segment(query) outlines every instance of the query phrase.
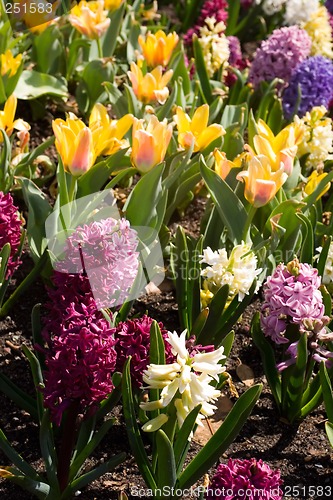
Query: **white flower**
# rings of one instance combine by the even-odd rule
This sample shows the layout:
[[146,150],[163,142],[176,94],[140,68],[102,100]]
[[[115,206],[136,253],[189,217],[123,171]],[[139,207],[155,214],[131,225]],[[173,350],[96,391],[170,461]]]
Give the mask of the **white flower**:
[[230,54],[229,47],[229,42],[224,33],[226,28],[224,23],[222,21],[217,23],[215,17],[209,18],[209,17],[205,19],[205,25],[200,28],[199,39],[198,39],[201,46],[205,63],[209,76],[212,77],[216,71],[220,69],[222,65],[227,66]]
[[[186,347],[186,329],[180,336],[175,332],[169,332],[167,341],[171,344],[173,353],[176,357],[176,362],[168,365],[162,365],[150,364],[144,372],[143,379],[149,389],[162,389],[159,400],[141,403],[140,407],[147,412],[167,407],[175,397],[174,403],[176,410],[179,429],[181,427],[186,417],[196,406],[202,405],[196,421],[197,424],[202,425],[200,421],[206,416],[211,416],[216,408],[211,402],[215,401],[220,395],[220,391],[215,389],[211,384],[214,379],[218,380],[218,376],[226,369],[219,362],[226,357],[222,354],[225,348],[221,347],[211,352],[198,352],[191,357]],[[144,424],[143,430],[149,431],[158,429],[166,420],[160,416]]]
[[286,3],[286,7],[284,19],[286,24],[289,25],[299,24],[303,22],[307,22],[310,18],[312,14],[318,10],[319,6],[319,0],[288,0]]
[[276,13],[281,11],[283,7],[287,0],[264,0],[262,4],[262,8],[265,14],[268,15],[273,15]]
[[317,55],[321,55],[329,58],[333,58],[332,35],[332,29],[330,23],[330,16],[328,10],[322,5],[318,10],[311,14],[311,16],[308,22],[302,24],[301,27],[307,32],[310,37],[312,42],[310,55],[314,56]]
[[213,252],[210,247],[204,250],[201,263],[210,264],[200,273],[206,280],[206,285],[210,291],[215,292],[221,287],[226,284],[230,286],[229,294],[231,299],[238,293],[240,302],[248,292],[254,280],[262,270],[257,268],[257,258],[249,245],[242,243],[234,247],[229,258],[225,249],[220,249],[217,251]]
[[[333,282],[333,241],[332,241],[329,248],[327,257],[323,274],[322,278],[322,282],[325,286]],[[317,250],[323,251],[322,250],[322,248],[317,248]]]

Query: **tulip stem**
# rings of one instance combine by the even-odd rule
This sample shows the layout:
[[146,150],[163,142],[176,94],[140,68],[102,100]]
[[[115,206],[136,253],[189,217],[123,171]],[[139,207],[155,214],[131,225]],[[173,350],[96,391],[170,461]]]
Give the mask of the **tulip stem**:
[[100,38],[97,38],[96,41],[97,42],[98,54],[99,58],[102,59],[103,57],[103,51]]
[[250,242],[251,242],[250,232],[251,226],[252,221],[257,210],[257,208],[252,205],[250,205],[250,207],[249,211],[247,215],[247,219],[244,226],[243,231],[242,239],[245,243]]
[[76,186],[77,182],[76,177],[72,175],[70,181],[68,192],[69,203],[73,201],[76,189]]

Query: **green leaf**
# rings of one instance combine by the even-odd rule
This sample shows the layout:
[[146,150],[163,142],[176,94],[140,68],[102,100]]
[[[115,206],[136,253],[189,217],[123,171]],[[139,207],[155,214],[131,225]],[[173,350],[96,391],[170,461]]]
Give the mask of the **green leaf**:
[[157,486],[153,474],[146,451],[144,447],[135,415],[135,408],[133,398],[130,369],[130,356],[125,363],[123,374],[122,392],[123,396],[123,409],[129,442],[136,462],[144,480],[149,488],[155,490]]
[[234,331],[230,331],[225,337],[222,341],[221,344],[224,348],[224,353],[223,353],[226,357],[227,358],[229,357],[233,344],[235,336],[235,335]]
[[[168,437],[163,430],[159,429],[156,434],[156,442],[158,458],[158,468],[157,473],[158,477],[157,486],[163,490],[163,487],[166,486],[170,488],[170,489],[174,487],[177,479],[176,472],[176,466],[174,453],[172,445]],[[169,496],[170,495],[165,496],[163,495],[159,498],[173,498],[173,495]]]
[[57,476],[57,456],[53,439],[52,428],[49,415],[49,410],[45,410],[43,415],[40,426],[39,440],[40,444],[41,453],[43,458],[47,476],[50,485],[52,490],[53,491],[60,495],[59,483]]
[[193,46],[195,61],[196,69],[196,73],[198,76],[200,83],[200,90],[203,98],[205,102],[209,104],[213,101],[212,90],[203,55],[201,46],[198,37],[195,35],[193,35]]
[[230,239],[235,242],[241,243],[243,235],[243,230],[247,220],[247,215],[244,207],[238,197],[224,180],[219,177],[215,172],[206,166],[202,157],[200,171],[214,202],[218,212],[225,226],[227,227]]
[[234,0],[229,2],[228,3],[228,20],[226,29],[225,33],[227,36],[232,35],[233,35],[238,22],[240,9],[240,0]]
[[258,348],[260,352],[264,370],[269,385],[277,405],[280,409],[281,401],[281,382],[278,370],[277,371],[276,364],[275,353],[270,343],[268,342],[263,333],[260,326],[260,315],[257,311],[252,321],[251,330],[251,335],[257,348]]
[[176,290],[179,316],[182,329],[186,329],[190,332],[190,320],[191,312],[188,311],[187,306],[188,292],[189,284],[188,280],[189,256],[188,240],[182,227],[183,226],[178,226],[175,237],[175,244],[171,248],[170,265]]
[[308,386],[304,392],[302,397],[301,408],[301,412],[300,417],[303,418],[311,412],[320,405],[323,399],[322,390],[320,382],[320,376],[318,372]]
[[330,422],[326,422],[325,424],[325,428],[327,436],[329,440],[331,447],[333,447],[333,424]]
[[35,470],[18,454],[10,444],[2,430],[0,428],[0,448],[3,452],[8,458],[23,474],[29,478],[34,480],[41,481],[41,478]]
[[19,485],[22,489],[32,494],[37,498],[41,500],[45,500],[48,496],[50,491],[50,486],[47,484],[39,480],[34,480],[29,477],[21,475],[20,471],[12,467],[6,467],[7,471],[13,474],[5,478],[9,480],[15,484]]
[[323,276],[327,259],[330,246],[332,240],[332,236],[329,236],[325,241],[325,242],[320,253],[320,254],[317,265],[318,273],[321,276]]
[[7,396],[16,404],[25,411],[29,413],[34,420],[38,420],[38,415],[37,411],[36,400],[30,396],[3,374],[0,373],[0,390]]
[[194,429],[196,420],[201,408],[201,405],[198,405],[189,413],[184,421],[180,432],[178,432],[174,445],[174,451],[175,461],[177,469],[177,477],[181,471],[186,458],[187,452],[190,446],[190,437],[191,433]]
[[209,313],[206,321],[204,326],[199,335],[197,340],[201,342],[205,345],[210,344],[213,340],[217,331],[222,328],[222,324],[220,321],[222,314],[229,296],[229,285],[224,285],[217,291],[209,305]]
[[188,465],[180,476],[176,486],[182,489],[189,488],[207,472],[214,464],[234,440],[237,436],[251,412],[260,395],[262,388],[262,384],[252,386],[237,401],[217,431],[208,442]]
[[324,189],[327,184],[333,179],[333,171],[330,171],[319,183],[315,190],[303,200],[307,203],[306,209],[310,208],[310,206],[314,205],[318,197],[320,197],[321,193]]
[[36,70],[41,72],[41,73],[54,75],[57,74],[65,74],[66,62],[65,48],[64,41],[64,37],[62,33],[56,25],[51,25],[42,32],[35,36],[33,42],[33,53],[37,63]]
[[[0,252],[0,284],[3,284],[6,279],[7,266],[9,257],[10,257],[11,248],[10,243],[5,243]],[[0,310],[1,308],[1,302],[0,304]]]
[[34,99],[46,95],[62,98],[68,98],[68,92],[66,78],[59,78],[32,70],[24,70],[22,73],[15,90],[15,94],[18,99],[27,100]]
[[332,385],[324,362],[322,362],[320,366],[320,377],[323,395],[327,417],[331,424],[333,424],[333,398]]
[[0,134],[2,135],[1,139],[2,145],[2,149],[0,152],[0,190],[4,192],[9,191],[12,185],[13,181],[12,173],[10,169],[11,153],[12,149],[11,144],[5,130],[0,128]]
[[127,49],[126,47],[127,55],[127,61],[129,64],[134,61],[136,60],[136,50],[139,50],[138,38],[141,32],[141,27],[139,23],[135,20],[133,19],[129,30],[127,42]]
[[314,237],[314,230],[312,226],[311,222],[308,217],[301,213],[296,213],[296,217],[301,221],[303,228],[303,233],[302,244],[301,248],[300,261],[312,265],[313,261]]
[[151,325],[150,332],[150,338],[149,361],[150,364],[165,364],[165,350],[164,341],[158,323],[154,320]]
[[44,386],[42,373],[41,368],[39,362],[37,358],[30,350],[26,345],[22,345],[22,349],[29,362],[31,369],[32,374],[37,396],[37,407],[39,423],[41,424],[44,415],[44,411],[43,398],[41,391],[38,389],[43,386]]
[[123,2],[119,8],[117,9],[109,16],[111,20],[110,25],[103,39],[102,45],[103,53],[103,57],[112,57],[116,48],[118,38],[123,20],[123,17],[126,5],[126,2]]

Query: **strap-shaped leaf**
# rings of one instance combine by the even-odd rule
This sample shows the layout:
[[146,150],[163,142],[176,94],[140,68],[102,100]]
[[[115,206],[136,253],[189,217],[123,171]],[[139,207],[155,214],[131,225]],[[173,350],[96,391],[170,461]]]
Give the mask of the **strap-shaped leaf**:
[[40,431],[39,435],[40,447],[45,466],[47,477],[52,490],[60,495],[60,491],[59,484],[57,476],[57,463],[58,461],[53,438],[52,427],[50,421],[49,414],[49,410],[45,410],[40,426]]
[[29,349],[26,345],[22,345],[22,349],[29,362],[31,369],[32,374],[34,383],[36,390],[36,398],[38,415],[39,423],[41,424],[43,418],[44,412],[43,400],[43,396],[39,388],[43,386],[44,384],[41,368],[39,362],[37,358]]
[[38,473],[18,454],[10,444],[7,438],[0,428],[0,447],[3,452],[8,458],[23,474],[29,478],[35,480],[40,481],[42,480]]
[[303,227],[303,236],[301,249],[300,260],[302,262],[312,264],[313,260],[314,238],[314,230],[312,226],[311,222],[308,217],[301,213],[297,213],[296,216],[301,222]]
[[204,475],[210,467],[212,467],[221,455],[234,440],[240,431],[259,397],[262,389],[262,384],[252,386],[239,398],[226,418],[215,434],[212,436],[208,442],[185,469],[178,479],[177,486],[181,489],[188,488]]
[[276,365],[275,353],[270,343],[268,342],[263,333],[260,326],[260,315],[257,311],[252,321],[251,330],[251,335],[253,339],[255,344],[260,352],[264,370],[269,385],[277,405],[280,409],[281,401],[281,382],[279,374]]
[[[176,466],[174,453],[172,445],[168,437],[164,431],[160,429],[156,434],[156,444],[158,456],[158,460],[157,475],[158,479],[157,484],[158,488],[163,489],[164,485],[170,488],[170,489],[174,487],[177,479],[176,472]],[[165,498],[163,495],[159,498]]]
[[174,444],[174,450],[175,460],[177,471],[177,477],[180,473],[186,458],[187,452],[191,443],[189,438],[194,429],[196,420],[201,408],[201,405],[199,405],[189,413],[184,421],[180,431],[178,432],[177,437]]
[[8,378],[3,374],[0,373],[0,390],[6,395],[21,408],[29,413],[34,420],[38,420],[38,415],[37,411],[36,400],[27,394]]
[[[6,475],[5,477],[12,482],[20,486],[24,490],[29,492],[37,498],[41,500],[45,500],[47,498],[52,498],[49,496],[50,490],[50,486],[40,480],[34,480],[27,476],[23,476],[20,471],[12,467],[7,467],[5,471],[11,473],[10,477]],[[1,472],[0,475],[1,478]]]
[[206,103],[210,104],[213,100],[212,89],[203,55],[202,49],[198,37],[195,35],[193,35],[193,47],[195,60],[196,70],[198,77],[200,81],[200,89],[202,97]]
[[187,302],[189,282],[188,281],[189,255],[188,240],[182,227],[178,226],[175,237],[175,244],[171,248],[170,264],[173,276],[175,286],[178,305],[178,309],[181,328],[190,331],[189,324],[189,316],[187,308]]
[[333,447],[333,424],[330,422],[326,422],[325,424],[325,428],[331,447]]
[[[318,274],[321,276],[323,276],[324,271],[328,254],[330,247],[331,242],[332,240],[332,236],[329,236],[326,240],[322,248],[317,264]],[[325,226],[325,227],[327,231],[327,226]]]
[[244,229],[247,219],[247,214],[244,207],[238,197],[223,179],[218,176],[215,172],[206,166],[202,157],[200,160],[201,164],[200,171],[214,202],[218,212],[225,226],[227,227],[230,239],[238,243],[241,243]]
[[321,374],[317,373],[304,392],[301,404],[301,413],[300,417],[303,418],[309,414],[322,403],[323,399],[322,389],[320,379],[320,375]]
[[333,398],[332,385],[324,362],[322,362],[320,368],[320,376],[323,395],[327,417],[333,426]]
[[197,339],[205,345],[212,343],[216,333],[223,325],[221,321],[222,313],[225,307],[229,294],[229,286],[224,284],[217,292],[214,296],[209,306],[209,313],[206,322]]
[[123,20],[123,17],[125,9],[126,4],[127,3],[123,2],[118,9],[117,9],[109,16],[111,20],[108,30],[106,32],[102,42],[103,54],[104,57],[112,57],[116,47],[118,38]]

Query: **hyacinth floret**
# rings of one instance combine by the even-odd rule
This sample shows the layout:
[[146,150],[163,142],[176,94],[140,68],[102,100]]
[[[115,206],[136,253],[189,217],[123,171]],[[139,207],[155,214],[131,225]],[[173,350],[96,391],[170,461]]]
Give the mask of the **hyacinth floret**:
[[287,25],[301,24],[302,22],[306,22],[310,19],[311,15],[317,11],[320,5],[319,0],[288,0],[286,3],[286,7],[284,16],[284,20]]
[[333,0],[326,0],[325,2],[325,6],[327,10],[328,10],[330,14],[333,14]]
[[261,4],[263,11],[266,15],[271,16],[281,11],[286,3],[286,0],[262,0]]
[[[150,330],[153,320],[150,316],[144,315],[143,317],[121,322],[113,329],[114,336],[117,341],[115,348],[117,353],[117,359],[116,368],[118,372],[123,372],[123,368],[128,357],[131,356],[131,362],[130,367],[131,371],[132,383],[139,388],[142,386],[142,381],[143,373],[147,368],[149,363],[150,347]],[[173,362],[174,357],[171,351],[171,346],[168,342],[164,342],[166,362],[169,363]],[[162,323],[158,323],[163,338],[165,341],[168,337],[167,331]]]
[[197,22],[193,28],[190,28],[184,36],[184,41],[186,45],[192,45],[192,40],[193,34],[199,34],[200,28],[204,26],[207,18],[214,18],[216,23],[220,23],[221,22],[226,23],[228,16],[227,7],[228,9],[228,4],[227,0],[206,0],[203,5]]
[[317,11],[312,14],[308,22],[302,24],[302,28],[307,32],[310,37],[312,42],[310,55],[314,56],[315,55],[320,55],[333,59],[332,30],[330,20],[330,15],[327,9],[322,5]]
[[123,219],[117,220],[112,218],[108,218],[78,227],[66,240],[63,259],[57,262],[57,270],[64,272],[77,273],[86,273],[90,281],[98,308],[115,306],[125,302],[138,271],[139,261],[137,249],[139,240],[136,231],[130,227],[129,221]]
[[249,80],[254,86],[258,86],[261,81],[269,81],[278,78],[288,83],[294,71],[303,60],[310,54],[311,44],[311,39],[306,31],[296,26],[290,26],[274,30],[268,39],[263,41],[257,50],[250,69]]
[[10,278],[21,262],[16,256],[18,250],[20,245],[22,222],[18,212],[18,208],[14,205],[12,197],[10,193],[5,194],[0,191],[0,250],[9,242],[11,249],[7,267],[6,279]]
[[[283,107],[285,118],[290,119],[295,112],[301,117],[308,111],[314,107],[323,105],[327,109],[331,100],[333,95],[333,64],[331,60],[322,56],[312,56],[300,63],[293,74],[289,82],[289,86],[285,90],[283,94]],[[300,101],[298,109],[296,109],[300,94]]]
[[206,499],[215,500],[245,500],[244,493],[246,491],[246,500],[282,500],[284,494],[280,488],[283,481],[281,480],[280,471],[274,471],[264,462],[253,458],[248,460],[234,459],[230,458],[227,464],[220,464],[217,469],[210,483],[205,496]]

